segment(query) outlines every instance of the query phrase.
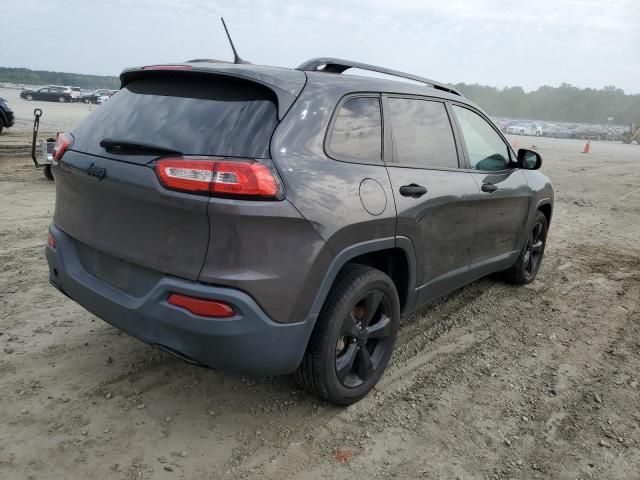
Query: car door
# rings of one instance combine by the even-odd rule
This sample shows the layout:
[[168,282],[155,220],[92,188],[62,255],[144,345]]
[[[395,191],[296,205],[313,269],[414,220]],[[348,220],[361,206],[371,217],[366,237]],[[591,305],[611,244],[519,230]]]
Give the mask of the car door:
[[34,99],[40,100],[44,100],[48,99],[48,97],[50,90],[48,87],[43,87],[34,92]]
[[530,191],[523,171],[517,167],[513,153],[504,139],[497,130],[483,115],[467,106],[454,104],[452,107],[462,139],[467,165],[479,188],[478,198],[477,225],[473,247],[470,274],[471,278],[479,278],[496,270],[509,267],[516,259],[522,246],[525,227],[527,219]]
[[385,159],[392,186],[397,212],[396,235],[408,238],[413,244],[416,257],[416,299],[418,304],[426,303],[464,284],[467,280],[475,230],[477,200],[479,188],[470,173],[460,168],[462,159],[461,150],[455,139],[447,105],[443,100],[431,98],[384,95],[383,99],[385,126]]

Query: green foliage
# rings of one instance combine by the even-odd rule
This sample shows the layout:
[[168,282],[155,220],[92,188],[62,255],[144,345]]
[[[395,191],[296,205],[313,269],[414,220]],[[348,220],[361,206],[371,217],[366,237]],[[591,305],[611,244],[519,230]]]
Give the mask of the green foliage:
[[96,89],[100,88],[117,89],[121,86],[118,77],[80,74],[34,70],[23,68],[16,68],[0,67],[0,82],[36,85],[58,85],[75,86],[86,89]]
[[614,117],[614,124],[628,124],[640,120],[640,94],[626,95],[623,90],[612,86],[607,86],[600,90],[591,88],[581,89],[565,83],[558,87],[543,86],[534,91],[526,93],[521,87],[498,88],[474,84],[470,85],[461,83],[454,86],[466,96],[494,116],[541,120],[605,124],[608,117]]

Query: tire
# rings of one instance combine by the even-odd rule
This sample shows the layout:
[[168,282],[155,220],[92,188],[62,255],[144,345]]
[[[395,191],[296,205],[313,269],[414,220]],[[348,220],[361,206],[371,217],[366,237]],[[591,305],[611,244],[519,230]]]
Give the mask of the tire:
[[1,118],[0,121],[0,134],[2,133],[4,126],[4,124]]
[[44,177],[48,180],[53,181],[54,179],[51,168],[51,165],[46,165],[43,167],[43,171]]
[[59,103],[64,103],[66,102],[66,98],[62,96],[61,95],[58,99]]
[[364,265],[350,265],[340,273],[328,295],[308,344],[303,360],[294,375],[297,383],[306,391],[322,399],[338,405],[350,405],[364,397],[377,383],[389,363],[397,335],[400,319],[400,305],[397,291],[391,278],[382,271]]
[[521,285],[531,283],[535,278],[542,262],[545,248],[548,229],[548,224],[545,215],[541,212],[537,210],[533,225],[527,233],[527,238],[524,246],[518,258],[513,266],[508,270],[504,272],[505,279],[512,284]]
[[33,100],[33,95],[29,94],[28,93],[25,97],[26,100],[31,101]]

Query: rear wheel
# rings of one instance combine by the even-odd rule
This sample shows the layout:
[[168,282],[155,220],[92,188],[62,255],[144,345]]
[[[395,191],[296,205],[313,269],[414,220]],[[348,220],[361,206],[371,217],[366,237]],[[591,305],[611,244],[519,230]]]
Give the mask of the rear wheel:
[[537,211],[534,223],[528,234],[525,245],[515,264],[510,269],[505,272],[505,277],[510,283],[517,284],[528,284],[534,280],[540,267],[544,253],[548,228],[547,220],[543,212]]
[[400,307],[398,295],[393,281],[382,271],[367,266],[353,265],[343,271],[330,291],[314,330],[302,362],[295,374],[296,381],[302,388],[323,399],[339,405],[349,405],[361,399],[375,386],[389,362],[396,339],[400,318]]

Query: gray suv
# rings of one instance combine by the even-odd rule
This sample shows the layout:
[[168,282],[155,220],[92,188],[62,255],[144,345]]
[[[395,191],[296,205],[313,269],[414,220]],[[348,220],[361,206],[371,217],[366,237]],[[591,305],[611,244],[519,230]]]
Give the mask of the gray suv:
[[[409,74],[340,59],[320,58],[291,69],[201,60],[129,69],[121,74],[122,89],[76,128],[58,138],[52,172],[56,181],[56,206],[46,249],[51,284],[89,311],[129,334],[192,363],[257,377],[292,373],[304,389],[335,404],[350,404],[362,398],[379,380],[391,357],[401,316],[463,285],[499,270],[516,285],[531,282],[539,269],[553,207],[553,191],[547,178],[539,172],[541,156],[529,150],[514,151],[486,114],[451,87]],[[394,80],[342,74],[351,67],[396,76]]]

